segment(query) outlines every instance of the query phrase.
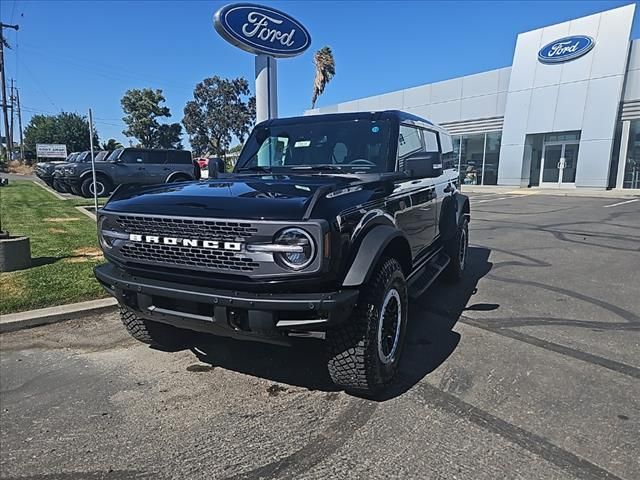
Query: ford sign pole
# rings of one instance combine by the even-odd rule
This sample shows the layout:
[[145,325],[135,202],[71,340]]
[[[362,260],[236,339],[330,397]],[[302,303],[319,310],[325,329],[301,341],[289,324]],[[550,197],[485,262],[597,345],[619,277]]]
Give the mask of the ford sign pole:
[[96,181],[95,160],[94,154],[93,135],[93,130],[92,111],[89,107],[89,123],[90,149],[92,169],[92,175],[94,203],[95,213],[97,219],[98,202],[97,197]]
[[267,55],[257,55],[255,58],[255,80],[256,102],[256,123],[273,118],[277,118],[278,114],[277,109],[277,68],[276,59]]

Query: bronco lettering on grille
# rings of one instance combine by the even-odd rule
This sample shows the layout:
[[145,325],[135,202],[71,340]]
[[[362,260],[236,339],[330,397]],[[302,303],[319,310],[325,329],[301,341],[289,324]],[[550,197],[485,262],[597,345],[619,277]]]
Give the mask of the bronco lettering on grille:
[[242,251],[242,242],[224,242],[209,240],[189,239],[174,237],[163,237],[150,235],[130,234],[128,239],[133,242],[137,242],[161,244],[174,246],[195,247],[200,247],[210,249],[233,251],[237,252]]

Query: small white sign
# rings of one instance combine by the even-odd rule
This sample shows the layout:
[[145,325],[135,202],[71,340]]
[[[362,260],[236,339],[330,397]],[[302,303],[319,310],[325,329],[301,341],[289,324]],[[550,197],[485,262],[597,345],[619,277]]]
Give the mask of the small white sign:
[[304,141],[296,141],[294,145],[294,148],[307,147],[309,147],[311,143],[311,141],[310,140],[306,140]]
[[38,158],[67,158],[67,152],[66,145],[62,144],[36,144],[36,152]]

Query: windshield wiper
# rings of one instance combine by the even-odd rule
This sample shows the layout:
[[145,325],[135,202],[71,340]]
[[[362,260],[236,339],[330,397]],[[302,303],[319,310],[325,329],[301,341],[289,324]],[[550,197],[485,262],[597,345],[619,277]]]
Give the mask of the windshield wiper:
[[331,171],[342,170],[341,166],[329,164],[322,165],[304,165],[291,167],[292,170],[303,170],[324,171]]
[[243,167],[238,169],[238,172],[247,171],[259,172],[266,173],[271,173],[271,170],[272,171],[270,167],[262,166],[253,166],[249,167]]

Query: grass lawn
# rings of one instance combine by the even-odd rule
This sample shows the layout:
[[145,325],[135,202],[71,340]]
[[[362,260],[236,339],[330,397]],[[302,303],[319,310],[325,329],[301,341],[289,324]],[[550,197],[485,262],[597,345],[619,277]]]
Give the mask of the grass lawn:
[[85,199],[71,200],[60,200],[50,193],[30,181],[15,181],[0,189],[0,204],[2,229],[9,231],[11,235],[26,235],[30,237],[33,266],[26,270],[0,274],[0,314],[4,314],[99,298],[106,295],[93,276],[92,268],[104,260],[97,242],[95,222],[77,210],[74,206],[92,204]]

